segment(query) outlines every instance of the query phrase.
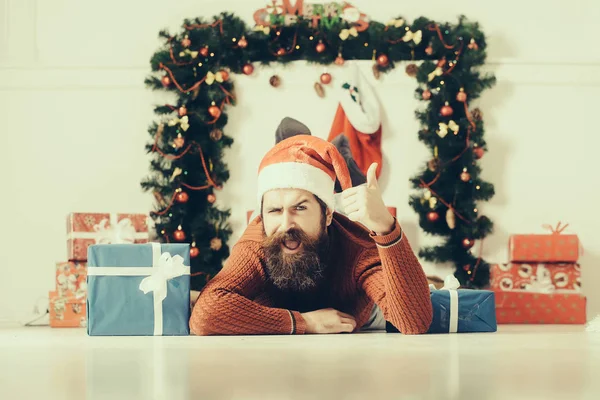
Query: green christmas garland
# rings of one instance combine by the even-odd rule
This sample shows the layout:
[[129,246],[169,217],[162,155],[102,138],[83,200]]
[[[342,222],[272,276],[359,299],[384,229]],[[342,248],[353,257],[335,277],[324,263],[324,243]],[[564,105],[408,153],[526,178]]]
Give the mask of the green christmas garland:
[[400,16],[385,23],[370,20],[367,26],[349,22],[336,15],[329,17],[321,16],[318,24],[309,18],[266,15],[267,23],[251,27],[231,13],[223,13],[209,21],[200,18],[186,19],[177,35],[161,30],[162,47],[151,57],[152,74],[144,81],[149,88],[174,94],[175,100],[170,104],[157,106],[154,111],[159,118],[147,129],[152,139],[146,148],[152,155],[151,174],[141,182],[143,190],[154,192],[157,202],[153,216],[160,239],[164,241],[183,241],[192,243],[192,287],[198,290],[221,269],[223,260],[229,256],[230,210],[222,210],[213,204],[229,177],[229,170],[223,159],[224,150],[232,145],[233,139],[226,134],[227,108],[236,104],[234,86],[235,74],[252,74],[255,64],[287,63],[302,59],[318,65],[341,64],[349,60],[373,60],[373,74],[378,75],[394,69],[398,61],[409,61],[406,72],[417,79],[416,97],[423,102],[424,108],[415,112],[421,124],[419,139],[431,150],[431,158],[411,180],[416,193],[410,197],[410,204],[419,215],[421,228],[429,234],[446,237],[442,245],[420,249],[419,255],[426,260],[453,263],[457,269],[455,275],[464,286],[483,287],[489,282],[489,265],[474,253],[473,242],[484,239],[492,230],[492,222],[477,212],[476,202],[489,200],[494,194],[493,185],[481,180],[478,162],[486,150],[481,111],[469,109],[469,104],[495,83],[494,76],[484,76],[476,69],[486,61],[486,40],[478,25],[461,16],[456,24],[440,24],[422,17],[409,24]]

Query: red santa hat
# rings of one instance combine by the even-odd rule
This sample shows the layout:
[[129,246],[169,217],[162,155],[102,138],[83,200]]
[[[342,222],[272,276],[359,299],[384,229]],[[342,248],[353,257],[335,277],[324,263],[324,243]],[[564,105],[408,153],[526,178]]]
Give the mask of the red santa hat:
[[312,193],[321,199],[331,210],[335,210],[334,185],[337,177],[343,190],[350,188],[352,184],[346,163],[342,156],[332,143],[314,136],[306,135],[296,135],[280,142],[271,149],[264,157],[259,167],[258,174],[258,185],[257,198],[259,211],[263,196],[268,190],[279,189],[303,189]]

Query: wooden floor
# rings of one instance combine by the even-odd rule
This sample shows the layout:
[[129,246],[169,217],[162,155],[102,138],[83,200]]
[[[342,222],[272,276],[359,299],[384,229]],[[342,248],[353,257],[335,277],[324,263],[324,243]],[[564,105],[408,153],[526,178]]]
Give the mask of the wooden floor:
[[600,399],[600,333],[586,333],[581,326],[500,326],[500,332],[489,334],[433,335],[407,336],[379,332],[349,335],[246,337],[87,337],[83,329],[17,328],[0,328],[0,399],[86,400],[151,399],[368,399]]

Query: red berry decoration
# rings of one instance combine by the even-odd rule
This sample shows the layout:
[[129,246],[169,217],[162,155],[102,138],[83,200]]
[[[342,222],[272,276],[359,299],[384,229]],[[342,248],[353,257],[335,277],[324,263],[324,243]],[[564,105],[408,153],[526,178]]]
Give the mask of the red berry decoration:
[[177,230],[173,233],[173,237],[178,241],[184,241],[186,237],[186,236],[180,225]]
[[469,249],[474,246],[474,242],[472,239],[468,238],[464,238],[462,241],[462,245],[465,249]]
[[212,117],[217,118],[221,115],[221,109],[215,105],[211,105],[208,110],[209,113]]
[[433,222],[437,221],[439,219],[439,215],[437,212],[433,211],[427,213],[427,219],[428,221]]
[[453,115],[453,109],[449,105],[447,101],[443,107],[442,107],[440,111],[442,116],[447,117],[451,117],[449,116]]
[[332,77],[331,74],[327,73],[322,73],[320,77],[320,81],[324,84],[328,84],[332,81]]
[[175,200],[179,203],[185,203],[189,200],[189,196],[186,192],[182,191],[181,191],[176,195]]
[[464,168],[460,175],[460,177],[461,181],[466,182],[467,182],[471,179],[471,175],[467,172],[466,168]]
[[389,59],[387,55],[386,54],[382,54],[377,57],[377,64],[382,67],[385,67],[389,65]]
[[244,65],[242,69],[242,70],[245,75],[250,75],[253,73],[254,69],[253,65],[249,63],[245,65]]
[[475,147],[473,150],[474,154],[477,159],[481,159],[484,155],[485,152],[483,148],[479,147]]

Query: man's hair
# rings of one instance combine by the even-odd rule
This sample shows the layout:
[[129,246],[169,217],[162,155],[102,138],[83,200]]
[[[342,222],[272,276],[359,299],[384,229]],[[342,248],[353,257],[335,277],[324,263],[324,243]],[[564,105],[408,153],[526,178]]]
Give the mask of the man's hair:
[[[321,209],[321,212],[322,220],[325,220],[327,211],[327,204],[316,195],[313,194],[313,195],[317,201]],[[264,195],[262,200],[261,198],[260,211],[261,218],[263,215],[263,209]]]

